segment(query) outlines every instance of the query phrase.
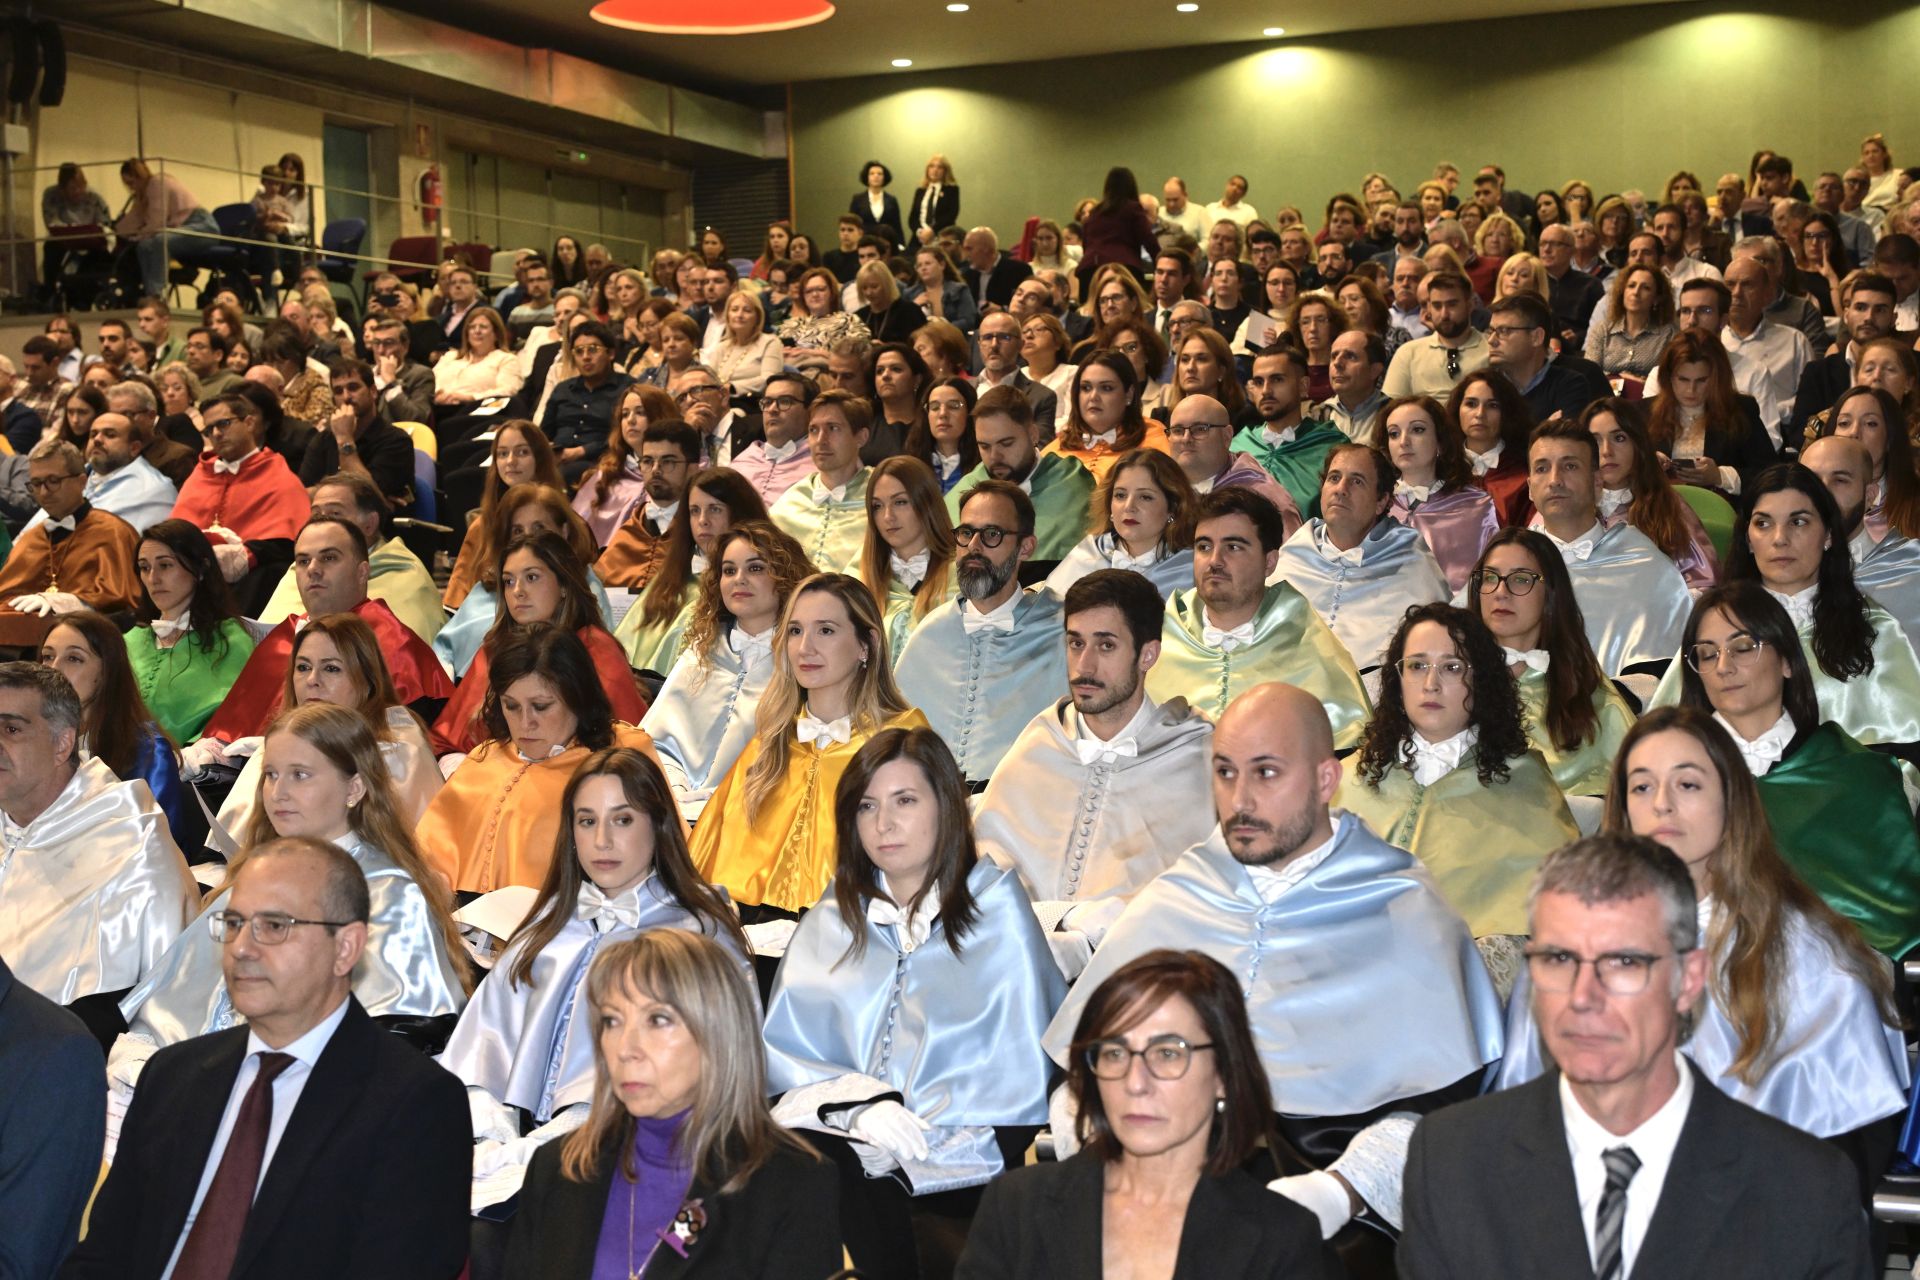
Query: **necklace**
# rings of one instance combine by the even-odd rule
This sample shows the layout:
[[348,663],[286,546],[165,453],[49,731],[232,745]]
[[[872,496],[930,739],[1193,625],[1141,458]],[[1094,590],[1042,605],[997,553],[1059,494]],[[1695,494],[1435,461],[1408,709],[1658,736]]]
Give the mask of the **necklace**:
[[641,1258],[637,1267],[634,1263],[634,1235],[637,1212],[636,1203],[637,1179],[629,1180],[628,1280],[640,1280],[661,1242],[658,1237],[645,1256]]

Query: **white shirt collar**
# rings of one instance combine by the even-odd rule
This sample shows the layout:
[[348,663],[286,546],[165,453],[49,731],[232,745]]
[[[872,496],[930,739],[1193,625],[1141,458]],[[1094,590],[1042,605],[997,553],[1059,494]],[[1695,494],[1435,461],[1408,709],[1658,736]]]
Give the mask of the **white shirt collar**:
[[1491,448],[1482,453],[1476,453],[1470,449],[1467,450],[1467,456],[1474,476],[1484,476],[1498,466],[1504,449],[1504,440],[1497,440]]
[[989,629],[1010,633],[1016,629],[1015,610],[1022,597],[1022,592],[1016,589],[1002,604],[989,611],[981,611],[975,603],[963,598],[959,603],[964,632],[970,636],[980,631]]
[[1768,593],[1786,609],[1796,629],[1804,628],[1811,623],[1818,587],[1817,583],[1791,595],[1777,592],[1768,587]]
[[770,659],[774,626],[759,635],[749,634],[737,623],[730,628],[729,639],[734,652],[750,664],[755,658]]
[[1338,839],[1344,815],[1341,810],[1330,810],[1333,832],[1329,839],[1309,851],[1297,855],[1278,868],[1265,865],[1248,865],[1246,869],[1255,890],[1266,905],[1271,905],[1300,883],[1330,855]]
[[1604,488],[1599,491],[1598,504],[1598,512],[1602,521],[1609,519],[1616,513],[1630,506],[1633,500],[1633,491],[1629,488]]
[[1226,629],[1216,628],[1209,619],[1204,603],[1201,607],[1202,638],[1205,645],[1231,654],[1236,648],[1252,645],[1254,639],[1254,618],[1235,627]]
[[664,532],[680,508],[680,502],[676,501],[666,506],[659,506],[649,499],[644,502],[643,511],[643,518]]
[[261,1040],[256,1032],[250,1029],[247,1038],[247,1056],[268,1051],[288,1054],[311,1070],[318,1060],[332,1036],[344,1019],[350,999],[344,997],[334,1011],[297,1039],[285,1046],[276,1050]]
[[1100,553],[1109,561],[1110,567],[1117,569],[1143,570],[1156,564],[1163,558],[1163,544],[1157,543],[1141,556],[1135,557],[1116,533],[1110,532],[1096,537],[1095,544]]
[[1402,479],[1395,482],[1395,494],[1404,501],[1409,508],[1413,507],[1428,500],[1436,485],[1416,486]]
[[960,469],[961,459],[960,454],[947,455],[936,452],[932,458],[938,476],[943,480],[954,475]]
[[901,951],[909,955],[928,941],[938,913],[939,897],[937,886],[924,893],[909,915],[891,899],[891,892],[884,872],[878,872],[877,878],[880,889],[889,896],[870,899],[867,905],[868,918],[873,924],[895,927]]
[[1783,710],[1776,722],[1750,742],[1723,716],[1716,710],[1714,717],[1728,732],[1755,777],[1763,777],[1782,759],[1796,732],[1796,727],[1790,714]]
[[1477,744],[1478,734],[1476,727],[1470,725],[1458,733],[1440,742],[1428,742],[1416,729],[1402,746],[1402,761],[1410,770],[1416,782],[1422,786],[1430,786],[1460,766],[1470,750]]
[[1311,537],[1316,550],[1325,560],[1358,568],[1364,560],[1364,543],[1357,543],[1354,547],[1342,550],[1332,542],[1323,519],[1316,517],[1310,521]]
[[1631,1274],[1639,1247],[1644,1241],[1689,1110],[1694,1088],[1691,1072],[1684,1057],[1675,1051],[1679,1082],[1674,1094],[1642,1124],[1624,1136],[1611,1133],[1584,1111],[1563,1074],[1559,1084],[1564,1129],[1575,1180],[1580,1216],[1592,1251],[1598,1205],[1605,1190],[1607,1174],[1601,1153],[1613,1148],[1627,1146],[1641,1163],[1626,1191],[1627,1206],[1622,1238],[1622,1275]]
[[213,471],[217,474],[238,474],[245,465],[261,449],[257,447],[240,459],[230,463],[216,457],[212,461]]

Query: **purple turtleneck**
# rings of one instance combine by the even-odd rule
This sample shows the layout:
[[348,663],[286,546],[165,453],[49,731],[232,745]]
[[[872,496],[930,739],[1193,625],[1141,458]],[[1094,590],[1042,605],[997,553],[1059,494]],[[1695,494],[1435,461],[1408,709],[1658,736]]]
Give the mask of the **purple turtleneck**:
[[691,1179],[690,1170],[678,1160],[673,1147],[688,1113],[683,1112],[667,1118],[636,1118],[634,1152],[638,1181],[631,1181],[618,1166],[614,1172],[595,1254],[591,1280],[627,1280],[632,1273],[643,1272],[646,1260],[656,1245],[663,1250],[673,1246],[660,1242],[659,1232],[669,1227],[685,1199]]

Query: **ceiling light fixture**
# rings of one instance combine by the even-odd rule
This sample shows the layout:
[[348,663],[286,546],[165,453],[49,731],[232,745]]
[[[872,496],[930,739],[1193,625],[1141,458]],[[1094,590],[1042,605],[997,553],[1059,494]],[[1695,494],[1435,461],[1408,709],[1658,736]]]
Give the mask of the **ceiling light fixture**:
[[903,58],[896,58],[891,60],[891,65],[896,68],[905,68],[910,67],[914,64],[911,59]]
[[953,13],[964,13],[969,11],[971,5],[964,3],[950,3],[945,6],[947,11]]
[[602,0],[589,11],[592,19],[605,24],[645,32],[672,35],[742,35],[786,30],[821,22],[835,15],[835,5],[827,0]]
[[1263,29],[1263,35],[1269,37],[1277,37],[1285,35],[1285,27],[1268,27]]
[[1182,13],[1190,13],[1197,12],[1200,6],[1196,3],[1188,2],[1186,3],[1180,3],[1175,5],[1176,11]]

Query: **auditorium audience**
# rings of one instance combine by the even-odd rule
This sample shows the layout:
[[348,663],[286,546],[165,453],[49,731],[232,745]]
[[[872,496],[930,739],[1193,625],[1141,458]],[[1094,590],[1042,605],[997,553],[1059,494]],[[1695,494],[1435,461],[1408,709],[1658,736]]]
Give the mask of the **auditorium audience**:
[[51,618],[85,609],[124,614],[132,609],[139,586],[133,565],[140,535],[126,521],[87,502],[84,492],[86,480],[81,452],[68,442],[51,438],[35,446],[28,456],[28,487],[45,519],[24,531],[13,543],[0,575],[0,646],[31,650],[44,637]]
[[[930,466],[942,496],[952,492],[962,478],[980,465],[980,452],[971,424],[978,397],[976,386],[965,378],[949,378],[924,388],[924,411],[902,442],[902,452]],[[1035,383],[1014,387],[1032,400],[1034,390],[1046,390]],[[996,330],[1009,322],[1003,318],[993,322]]]
[[1283,341],[1255,355],[1247,382],[1248,397],[1261,421],[1246,427],[1232,437],[1231,447],[1250,456],[1289,492],[1298,513],[1312,514],[1317,510],[1319,478],[1324,460],[1333,447],[1348,438],[1338,426],[1303,416],[1308,394],[1307,359],[1299,347]]
[[177,744],[193,740],[227,694],[254,649],[254,639],[236,613],[224,579],[205,535],[187,521],[168,519],[149,527],[138,544],[135,565],[142,591],[134,612],[135,624],[123,637],[138,690],[161,729]]
[[1243,486],[1267,498],[1281,512],[1288,537],[1300,525],[1300,514],[1291,494],[1250,455],[1233,449],[1235,430],[1225,405],[1211,396],[1199,394],[1184,397],[1171,413],[1167,427],[1169,451],[1197,497],[1220,489]]
[[1833,407],[1829,423],[1830,434],[1859,440],[1867,449],[1872,465],[1863,525],[1875,542],[1884,540],[1891,530],[1909,539],[1920,535],[1920,473],[1916,473],[1915,451],[1909,437],[1908,418],[1897,399],[1879,386],[1857,386],[1843,394]]
[[1642,532],[1679,568],[1690,590],[1701,591],[1715,584],[1721,574],[1716,549],[1697,512],[1676,487],[1678,473],[1668,472],[1670,456],[1655,443],[1648,417],[1636,401],[1610,396],[1593,401],[1577,417],[1596,441],[1599,449],[1598,479],[1600,521],[1606,527],[1625,522]]
[[1375,428],[1358,441],[1389,458],[1395,476],[1386,516],[1416,531],[1433,557],[1450,591],[1458,592],[1485,544],[1502,527],[1499,512],[1490,494],[1473,485],[1464,439],[1454,419],[1430,398],[1416,397],[1384,403]]

